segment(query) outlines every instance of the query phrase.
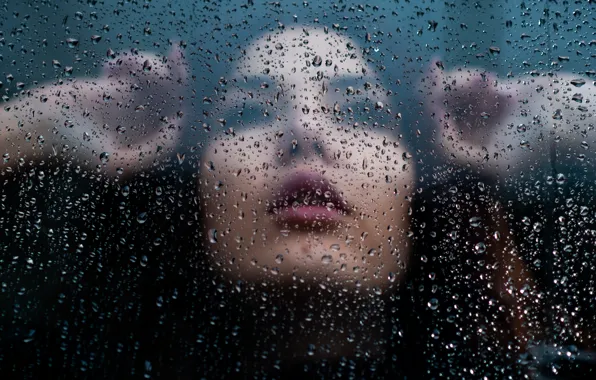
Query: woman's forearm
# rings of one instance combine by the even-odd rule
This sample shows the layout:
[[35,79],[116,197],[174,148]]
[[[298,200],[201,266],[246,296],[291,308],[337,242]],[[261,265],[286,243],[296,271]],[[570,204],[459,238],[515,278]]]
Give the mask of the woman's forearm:
[[3,166],[12,166],[19,161],[42,160],[55,150],[54,146],[58,141],[56,133],[52,131],[51,122],[53,111],[49,103],[53,101],[51,90],[43,88],[32,90],[5,104],[0,111],[0,153],[3,157]]
[[[19,163],[44,160],[56,156],[89,168],[98,168],[110,176],[127,175],[151,166],[165,153],[171,153],[171,149],[177,145],[182,131],[186,66],[182,52],[177,48],[173,48],[168,58],[148,53],[123,55],[120,59],[107,62],[100,77],[72,79],[59,84],[50,84],[21,93],[18,97],[4,105],[0,112],[0,153],[4,158],[4,169]],[[146,70],[149,61],[151,69]]]

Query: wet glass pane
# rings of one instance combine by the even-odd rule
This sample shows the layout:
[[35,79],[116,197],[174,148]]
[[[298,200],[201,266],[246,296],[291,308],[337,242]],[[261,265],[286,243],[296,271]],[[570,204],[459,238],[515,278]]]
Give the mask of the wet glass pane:
[[587,379],[596,376],[595,166],[595,46],[594,1],[343,1],[32,0],[3,2],[0,15],[0,296],[0,375],[4,378],[288,379],[293,378],[389,379],[462,378],[503,379]]

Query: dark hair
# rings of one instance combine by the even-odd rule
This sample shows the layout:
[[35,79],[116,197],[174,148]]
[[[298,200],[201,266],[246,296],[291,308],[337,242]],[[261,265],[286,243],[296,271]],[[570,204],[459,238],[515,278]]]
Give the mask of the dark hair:
[[[124,376],[145,371],[155,376],[192,377],[197,375],[230,377],[236,375],[236,362],[248,370],[243,339],[267,339],[250,333],[256,317],[241,299],[245,294],[231,292],[236,285],[222,278],[206,257],[205,237],[201,236],[196,168],[186,171],[172,165],[138,175],[127,183],[106,185],[94,204],[91,215],[73,214],[63,223],[96,234],[87,238],[87,244],[78,255],[62,262],[70,264],[49,275],[27,279],[34,290],[19,302],[32,310],[26,317],[4,312],[2,326],[12,338],[3,340],[1,372],[27,375],[79,373],[83,369],[96,376]],[[411,234],[413,255],[405,280],[385,299],[387,354],[378,362],[362,358],[346,358],[347,362],[317,361],[295,364],[278,363],[280,375],[286,370],[294,374],[303,373],[306,363],[312,373],[334,373],[340,370],[362,375],[465,376],[470,370],[490,376],[520,375],[522,370],[516,362],[525,338],[515,322],[519,317],[515,308],[500,291],[501,269],[507,265],[517,265],[512,259],[498,256],[508,247],[504,216],[496,211],[492,188],[470,173],[461,173],[456,180],[419,191],[414,198]],[[60,248],[51,239],[33,244],[53,255],[60,255]],[[261,372],[274,366],[266,360],[255,356],[253,370]],[[490,236],[501,230],[501,241],[496,241]],[[519,288],[514,277],[512,286]]]
[[[419,340],[423,346],[422,351],[431,359],[428,363],[436,375],[466,377],[465,369],[479,375],[502,378],[507,374],[521,378],[524,370],[517,359],[525,350],[526,343],[538,332],[539,306],[531,302],[536,295],[532,276],[516,253],[516,247],[511,235],[505,206],[499,203],[497,191],[491,181],[462,169],[448,183],[424,190],[417,198],[416,217],[412,227],[414,235],[414,252],[419,263],[411,268],[410,279],[414,294],[414,309],[422,328]],[[532,309],[533,313],[523,314]]]

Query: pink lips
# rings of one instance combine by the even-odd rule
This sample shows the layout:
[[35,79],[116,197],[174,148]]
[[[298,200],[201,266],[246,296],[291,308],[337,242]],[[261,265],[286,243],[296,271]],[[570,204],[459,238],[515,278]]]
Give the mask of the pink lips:
[[311,224],[318,221],[319,222],[329,223],[338,222],[342,217],[350,212],[350,207],[334,186],[332,186],[326,178],[314,172],[298,172],[290,176],[282,185],[275,194],[276,198],[270,205],[268,209],[269,213],[276,215],[278,222],[290,224]]

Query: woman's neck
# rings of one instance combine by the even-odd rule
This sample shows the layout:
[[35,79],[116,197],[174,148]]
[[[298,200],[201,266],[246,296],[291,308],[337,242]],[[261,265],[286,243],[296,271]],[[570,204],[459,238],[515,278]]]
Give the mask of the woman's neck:
[[318,285],[310,285],[301,284],[300,289],[270,292],[264,291],[259,292],[256,284],[254,290],[255,297],[244,298],[242,318],[248,344],[242,348],[251,356],[258,352],[268,351],[264,356],[290,365],[324,360],[331,362],[361,358],[371,359],[384,357],[386,344],[383,339],[385,324],[385,298],[368,290],[323,289]]

